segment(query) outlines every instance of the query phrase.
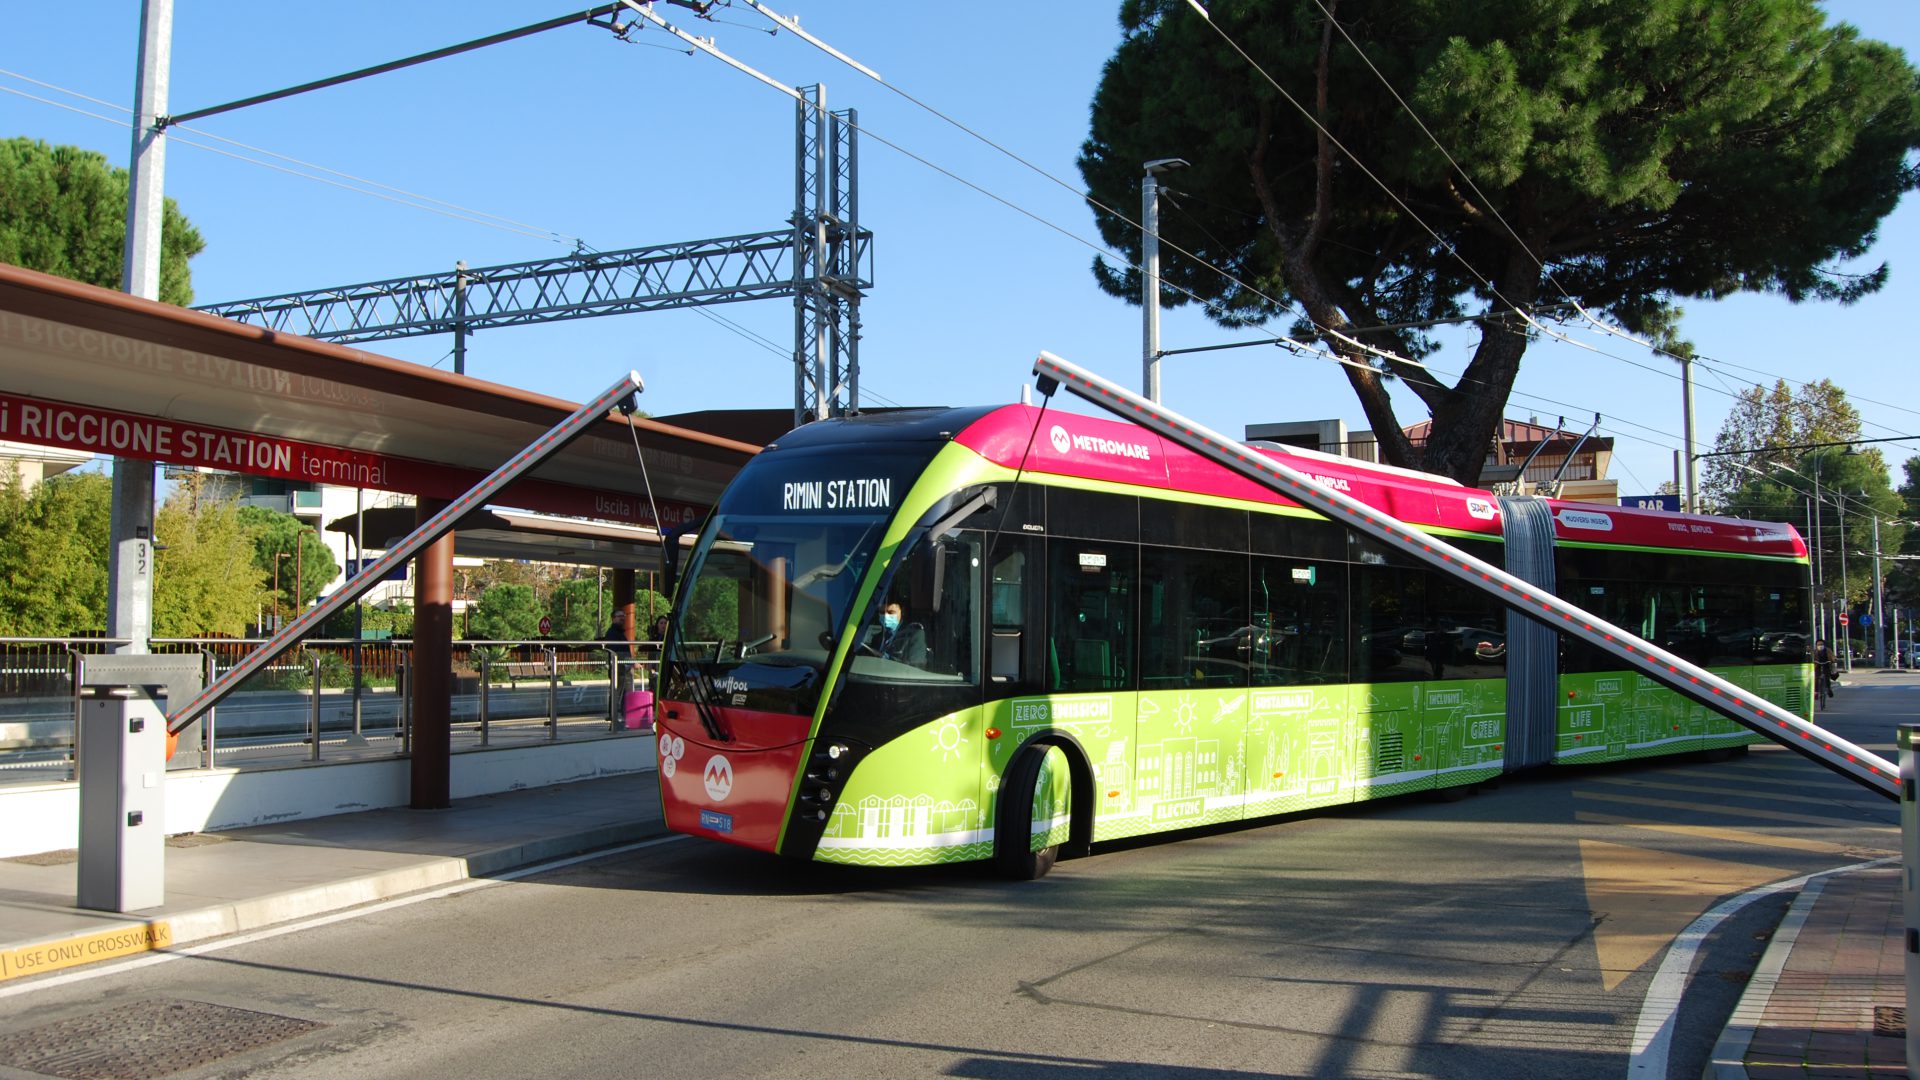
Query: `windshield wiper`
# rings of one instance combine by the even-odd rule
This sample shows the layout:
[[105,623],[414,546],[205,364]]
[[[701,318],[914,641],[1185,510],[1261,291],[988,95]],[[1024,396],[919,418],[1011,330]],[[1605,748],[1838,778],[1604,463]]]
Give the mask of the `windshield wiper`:
[[710,675],[701,670],[697,661],[675,661],[679,674],[689,688],[691,699],[704,729],[711,738],[719,742],[730,742],[730,738],[719,724],[711,702],[716,689]]

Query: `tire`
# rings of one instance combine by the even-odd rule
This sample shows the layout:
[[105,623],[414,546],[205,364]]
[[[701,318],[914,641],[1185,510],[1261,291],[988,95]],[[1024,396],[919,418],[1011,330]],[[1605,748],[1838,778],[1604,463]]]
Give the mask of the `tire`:
[[[1046,875],[1057,861],[1062,843],[1070,833],[1071,784],[1069,766],[1064,752],[1055,746],[1030,746],[1021,751],[1002,779],[997,807],[994,846],[994,868],[1000,876],[1013,880],[1034,880]],[[1035,833],[1036,810],[1052,822],[1044,835]]]

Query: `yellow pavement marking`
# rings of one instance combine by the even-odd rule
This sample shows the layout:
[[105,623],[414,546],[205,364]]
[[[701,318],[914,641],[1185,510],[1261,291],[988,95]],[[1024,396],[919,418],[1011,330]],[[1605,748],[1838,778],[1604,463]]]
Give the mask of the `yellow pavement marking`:
[[173,939],[171,924],[162,920],[93,934],[0,951],[0,981],[55,971],[88,963],[170,947]]
[[1585,811],[1576,811],[1575,820],[1584,823],[1617,825],[1694,837],[1792,849],[1825,854],[1855,854],[1865,851],[1888,851],[1892,850],[1773,835],[1716,826],[1664,824]]
[[1756,864],[1738,863],[1584,839],[1579,842],[1588,905],[1595,918],[1594,939],[1604,990],[1611,991],[1672,941],[1675,936],[1710,906],[1715,898],[1788,876],[1786,871]]
[[1624,803],[1639,807],[1657,807],[1720,815],[1728,814],[1751,819],[1830,827],[1844,826],[1871,832],[1898,832],[1898,825],[1875,825],[1856,819],[1815,816],[1731,806],[1725,804],[1686,802],[1651,798],[1642,796],[1575,790],[1574,797],[1602,801]]

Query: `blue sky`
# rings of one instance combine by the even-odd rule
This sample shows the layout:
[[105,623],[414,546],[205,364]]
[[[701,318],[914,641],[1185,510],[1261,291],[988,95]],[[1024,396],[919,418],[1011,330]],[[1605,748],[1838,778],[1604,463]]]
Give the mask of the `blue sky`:
[[[707,57],[676,53],[665,33],[648,29],[626,44],[583,25],[199,122],[169,149],[167,187],[209,242],[192,267],[198,303],[228,300],[449,269],[551,257],[581,241],[604,250],[777,229],[792,211],[792,100]],[[862,128],[861,222],[875,233],[874,287],[863,305],[862,378],[866,404],[972,404],[1014,400],[1043,348],[1138,388],[1141,310],[1099,292],[1088,270],[1098,239],[1078,197],[788,34],[741,5],[706,23],[663,3],[662,15],[788,85],[825,84],[830,109],[856,108]],[[964,5],[782,0],[771,5],[911,94],[1070,185],[1100,67],[1119,38],[1113,0]],[[1755,297],[1688,305],[1685,332],[1705,357],[1695,394],[1699,449],[1706,449],[1740,386],[1832,377],[1863,412],[1865,438],[1920,432],[1911,315],[1920,305],[1920,208],[1911,197],[1886,222],[1871,260],[1893,264],[1888,288],[1849,309]],[[689,310],[484,332],[470,341],[469,374],[579,401],[634,367],[649,385],[642,406],[660,414],[707,408],[791,406],[792,307],[782,299],[714,308],[731,326]],[[287,9],[180,3],[175,15],[171,109],[180,113],[528,24],[587,4],[336,2]],[[118,117],[131,104],[139,5],[133,0],[88,5],[12,4],[1,52],[0,133],[86,146],[125,164],[127,128],[71,109]],[[1624,494],[1645,493],[1670,476],[1682,417],[1677,366],[1621,339],[1569,332],[1598,351],[1545,342],[1529,350],[1507,416],[1583,428],[1600,412]],[[1162,376],[1166,404],[1231,435],[1249,423],[1336,418],[1365,427],[1345,380],[1332,365],[1262,347],[1167,358]],[[1830,0],[1828,13],[1920,57],[1920,5],[1910,0]],[[1161,345],[1172,350],[1235,339],[1188,308],[1164,314]],[[448,337],[374,343],[373,351],[450,368]],[[1430,366],[1457,373],[1472,339],[1461,335]],[[1020,209],[1013,209],[880,142],[885,138]],[[286,163],[211,136],[308,162],[335,174]],[[1403,423],[1426,418],[1411,396],[1401,397]],[[1920,452],[1916,442],[1887,448],[1894,462]],[[336,173],[383,185],[381,198]]]

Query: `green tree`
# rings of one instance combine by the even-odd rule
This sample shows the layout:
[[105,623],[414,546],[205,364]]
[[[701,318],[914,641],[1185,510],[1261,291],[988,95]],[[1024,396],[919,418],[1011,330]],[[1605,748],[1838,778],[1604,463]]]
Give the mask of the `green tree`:
[[257,564],[254,534],[242,521],[235,499],[211,497],[197,473],[177,485],[153,518],[156,551],[153,590],[152,633],[159,637],[196,637],[211,634],[242,636],[270,598],[266,576]]
[[580,577],[566,580],[556,585],[548,596],[547,611],[553,621],[553,638],[566,641],[593,641],[598,639],[610,617],[612,593],[600,588],[597,577]]
[[238,512],[240,520],[253,534],[255,564],[265,573],[270,590],[270,603],[277,603],[279,615],[291,617],[302,611],[339,572],[340,568],[331,551],[313,528],[292,515],[256,506],[242,506]]
[[690,641],[736,641],[740,638],[738,600],[738,582],[730,579],[709,577],[700,581],[695,587],[686,616],[684,631]]
[[511,641],[529,640],[537,635],[539,621],[543,612],[530,585],[502,584],[487,588],[469,611],[468,632],[474,638],[480,640]]
[[1753,470],[1793,464],[1810,443],[1835,442],[1861,438],[1860,415],[1841,388],[1825,379],[1794,388],[1779,379],[1769,391],[1758,385],[1741,391],[1716,437],[1713,457],[1707,457],[1700,484],[1705,503],[1715,506],[1744,485]]
[[[1894,557],[1887,567],[1887,603],[1905,608],[1920,606],[1920,529],[1906,527],[1899,544],[1890,544],[1883,534],[1883,553]],[[1920,456],[1908,458],[1903,464],[1904,481],[1897,492],[1901,499],[1900,515],[1903,520],[1911,522],[1920,517]],[[1908,619],[1902,618],[1903,628],[1908,625]]]
[[1901,523],[1906,504],[1901,494],[1892,489],[1883,459],[1876,449],[1854,454],[1849,448],[1825,448],[1801,453],[1789,467],[1773,466],[1763,475],[1747,473],[1748,481],[1733,492],[1722,510],[1744,517],[1790,523],[1802,533],[1814,555],[1823,596],[1832,602],[1856,606],[1871,599],[1874,567],[1874,520],[1879,517],[1882,554],[1899,551],[1909,530]]
[[[102,154],[67,146],[54,147],[29,138],[0,139],[0,261],[111,289],[121,288],[129,183],[127,171],[111,166]],[[165,200],[162,220],[160,301],[185,306],[193,297],[188,260],[205,249],[205,241],[170,198]]]
[[15,469],[7,469],[0,485],[0,634],[15,636],[62,636],[105,629],[107,600],[107,556],[111,503],[111,479],[100,473],[69,473],[47,479],[28,492]]
[[[1562,292],[1595,314],[1671,342],[1679,298],[1717,299],[1744,290],[1849,302],[1882,287],[1886,266],[1851,275],[1841,265],[1867,252],[1879,222],[1920,179],[1920,89],[1900,51],[1829,24],[1814,0],[1582,2],[1575,0],[1213,0],[1210,22],[1184,0],[1122,0],[1122,41],[1104,69],[1079,163],[1103,240],[1137,264],[1142,241],[1132,216],[1144,161],[1180,156],[1192,166],[1169,175],[1172,209],[1161,218],[1167,305],[1198,299],[1217,322],[1237,326],[1293,319],[1289,333],[1335,352],[1388,461],[1475,480],[1538,321],[1565,314]],[[1482,316],[1480,338],[1453,386],[1417,362],[1439,347],[1424,323]],[[1432,416],[1431,440],[1418,449],[1405,437],[1386,389],[1399,378]],[[1120,297],[1139,297],[1140,274],[1095,263],[1098,284]],[[1268,82],[1269,75],[1315,115],[1325,134]],[[1460,165],[1457,171],[1429,140],[1415,114]]]

